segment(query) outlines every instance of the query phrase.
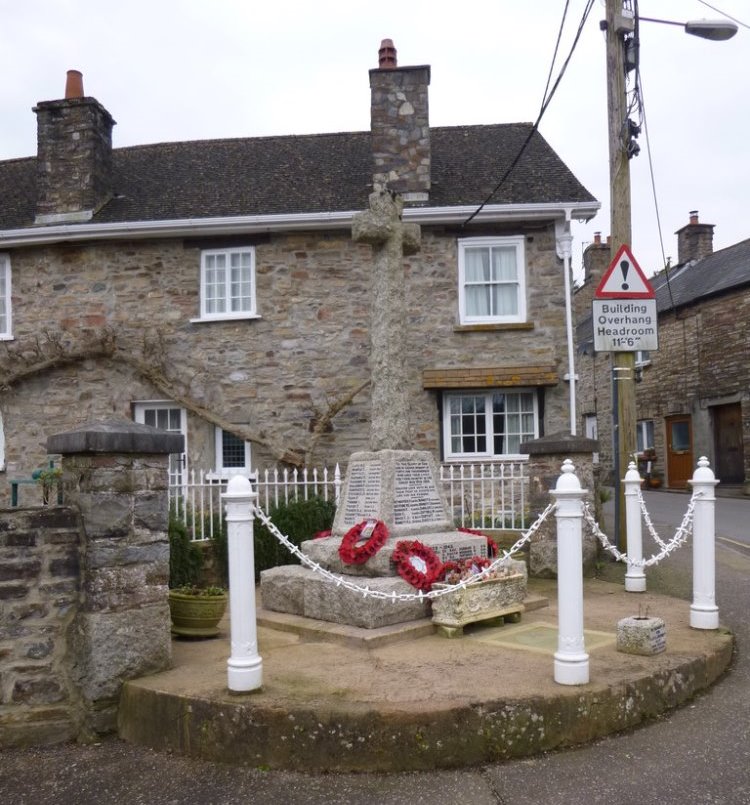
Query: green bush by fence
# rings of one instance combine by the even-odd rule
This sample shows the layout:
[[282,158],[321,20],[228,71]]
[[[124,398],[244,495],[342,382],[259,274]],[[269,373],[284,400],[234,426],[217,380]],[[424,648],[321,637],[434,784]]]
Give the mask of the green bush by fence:
[[[312,539],[315,533],[330,529],[333,522],[335,511],[335,504],[318,497],[274,506],[268,513],[274,525],[298,547],[305,540]],[[254,524],[255,573],[257,581],[262,570],[285,564],[297,564],[298,560],[270,532],[257,518]]]

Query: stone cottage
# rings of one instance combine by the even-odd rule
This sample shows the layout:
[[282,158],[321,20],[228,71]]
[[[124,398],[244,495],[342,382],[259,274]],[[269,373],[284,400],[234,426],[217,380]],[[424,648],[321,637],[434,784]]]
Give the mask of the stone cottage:
[[[722,486],[743,485],[750,494],[750,335],[745,324],[750,317],[750,240],[713,252],[713,224],[700,223],[698,211],[691,211],[688,224],[678,230],[678,264],[649,279],[656,292],[659,330],[659,350],[636,354],[637,442],[642,470],[671,488],[685,488],[700,456],[708,457]],[[597,237],[584,254],[585,282],[576,294],[580,406],[585,432],[599,436],[601,466],[605,477],[612,472],[611,385],[611,366],[609,353],[594,353],[590,302],[610,259],[610,247]]]
[[[185,434],[186,454],[172,457],[172,480],[191,467],[215,470],[218,476],[272,463],[345,462],[352,451],[367,447],[369,417],[369,334],[372,249],[352,239],[351,224],[375,186],[401,195],[404,221],[421,224],[421,251],[405,258],[411,435],[414,448],[429,450],[445,461],[518,455],[521,442],[569,428],[564,271],[570,253],[569,220],[591,218],[600,206],[530,123],[430,128],[428,114],[429,66],[398,67],[392,42],[384,40],[378,67],[370,71],[371,131],[169,143],[112,148],[113,118],[100,102],[84,94],[81,73],[70,71],[64,99],[37,103],[38,155],[0,162],[0,479],[21,476],[44,464],[46,436],[98,418],[124,417]],[[8,484],[0,482],[0,496],[7,498]]]

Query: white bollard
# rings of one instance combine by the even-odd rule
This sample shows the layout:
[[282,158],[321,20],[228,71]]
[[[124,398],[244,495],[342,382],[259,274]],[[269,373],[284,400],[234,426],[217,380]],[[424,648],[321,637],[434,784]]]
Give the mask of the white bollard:
[[262,684],[262,658],[258,655],[255,594],[253,524],[253,504],[257,496],[247,478],[237,475],[230,479],[226,493],[221,494],[225,505],[228,537],[230,627],[231,655],[227,663],[228,677],[228,687],[231,692],[247,692],[260,688]]
[[558,627],[558,649],[554,656],[554,682],[567,685],[582,685],[589,682],[589,657],[585,650],[583,624],[583,586],[582,555],[583,491],[571,461],[566,458],[555,489],[550,492],[557,501],[556,517],[557,523]]
[[697,496],[695,502],[693,528],[693,602],[690,608],[690,626],[697,629],[719,629],[719,612],[715,600],[715,487],[718,483],[706,457],[701,457],[690,483]]
[[635,462],[630,462],[627,472],[623,481],[625,489],[624,493],[626,513],[626,549],[628,558],[627,569],[625,577],[625,589],[629,592],[644,592],[646,588],[646,579],[643,564],[634,564],[642,562],[643,557],[642,540],[642,524],[640,504],[638,495],[641,481]]

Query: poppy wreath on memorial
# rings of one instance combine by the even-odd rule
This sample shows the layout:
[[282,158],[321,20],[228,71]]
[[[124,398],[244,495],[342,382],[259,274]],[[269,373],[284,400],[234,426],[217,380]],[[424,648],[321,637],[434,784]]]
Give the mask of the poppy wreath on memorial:
[[385,523],[379,520],[375,521],[374,527],[369,537],[363,541],[362,535],[370,520],[363,520],[346,532],[338,548],[339,557],[345,564],[354,565],[364,564],[381,549],[387,540],[389,532]]
[[488,555],[493,558],[498,556],[499,550],[498,546],[494,539],[491,537],[478,530],[463,527],[459,527],[457,530],[461,532],[484,537],[487,542]]
[[417,541],[405,541],[398,542],[391,558],[400,576],[408,583],[417,589],[424,591],[429,591],[433,583],[442,576],[443,564],[437,554],[429,547]]

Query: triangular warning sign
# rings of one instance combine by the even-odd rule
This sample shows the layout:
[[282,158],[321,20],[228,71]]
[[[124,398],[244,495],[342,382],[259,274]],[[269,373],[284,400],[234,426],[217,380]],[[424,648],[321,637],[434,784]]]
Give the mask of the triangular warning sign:
[[635,259],[627,245],[622,245],[603,276],[594,294],[594,298],[619,298],[623,299],[654,298],[655,294],[654,290]]

